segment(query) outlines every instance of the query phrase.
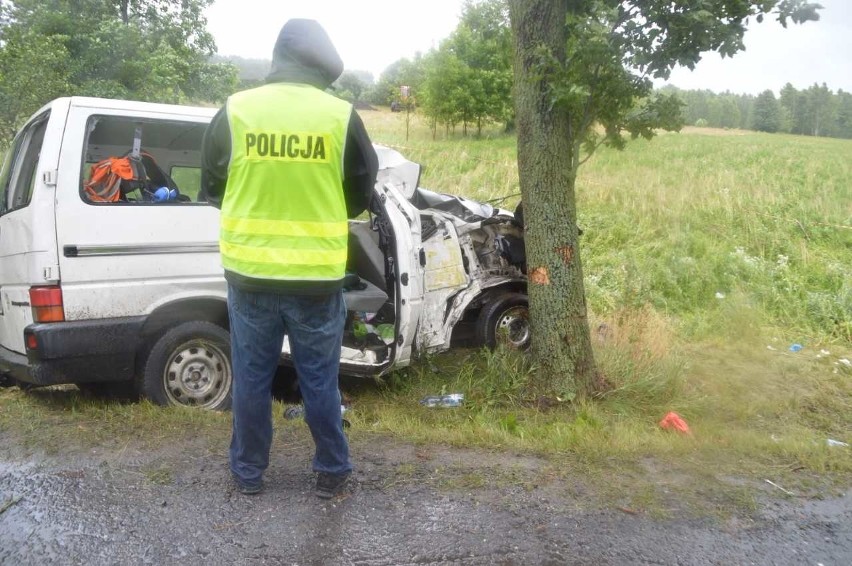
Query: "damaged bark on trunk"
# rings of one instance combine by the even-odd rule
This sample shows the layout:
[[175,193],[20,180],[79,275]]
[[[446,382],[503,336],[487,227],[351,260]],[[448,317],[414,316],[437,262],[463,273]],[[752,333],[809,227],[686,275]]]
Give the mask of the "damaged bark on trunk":
[[538,63],[542,49],[559,62],[565,62],[567,39],[566,23],[567,5],[566,0],[510,0],[510,15],[514,39],[515,101],[519,172],[526,230],[525,239],[529,269],[530,312],[532,328],[532,355],[540,370],[534,386],[540,394],[591,393],[597,384],[597,371],[591,344],[579,247],[575,195],[574,191],[577,166],[573,151],[568,112],[554,103],[548,84],[548,76],[541,76]]

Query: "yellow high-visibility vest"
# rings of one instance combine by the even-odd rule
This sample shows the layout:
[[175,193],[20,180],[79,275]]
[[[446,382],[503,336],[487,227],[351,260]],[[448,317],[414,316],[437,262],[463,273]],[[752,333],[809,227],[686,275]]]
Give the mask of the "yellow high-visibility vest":
[[232,145],[227,184],[221,210],[220,231],[220,250],[223,268],[247,277],[272,280],[315,281],[334,281],[344,278],[347,255],[348,223],[343,187],[343,153],[352,108],[350,104],[311,86],[299,84],[274,83],[232,95],[226,105]]

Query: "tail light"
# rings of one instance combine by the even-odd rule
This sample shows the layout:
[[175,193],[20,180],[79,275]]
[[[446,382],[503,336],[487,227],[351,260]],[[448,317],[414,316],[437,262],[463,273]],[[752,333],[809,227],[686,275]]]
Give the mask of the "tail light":
[[59,286],[43,286],[39,287],[31,287],[29,292],[34,322],[60,322],[65,320],[61,287]]

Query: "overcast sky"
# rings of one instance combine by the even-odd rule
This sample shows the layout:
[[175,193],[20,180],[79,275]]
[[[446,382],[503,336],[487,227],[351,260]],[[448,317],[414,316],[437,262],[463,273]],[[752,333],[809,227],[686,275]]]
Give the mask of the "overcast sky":
[[[324,26],[341,55],[348,70],[369,70],[376,78],[393,61],[435,48],[457,26],[462,0],[431,0],[420,2],[405,0],[316,0],[300,3],[278,0],[217,0],[208,10],[209,29],[215,37],[220,54],[269,59],[280,27],[288,18],[303,17],[317,19]],[[716,54],[706,54],[694,71],[675,69],[670,82],[682,88],[698,88],[756,94],[766,89],[778,92],[787,81],[800,89],[823,81],[833,90],[852,92],[852,0],[817,0],[825,7],[820,21],[784,29],[774,21],[754,22],[745,37],[746,50],[731,59],[722,59]]]

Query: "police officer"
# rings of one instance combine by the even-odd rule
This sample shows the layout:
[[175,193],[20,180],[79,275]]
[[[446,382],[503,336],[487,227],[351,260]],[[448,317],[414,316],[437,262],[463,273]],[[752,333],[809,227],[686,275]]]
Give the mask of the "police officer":
[[347,257],[348,219],[364,211],[376,177],[377,158],[364,127],[351,104],[324,92],[342,73],[343,63],[323,28],[314,20],[292,19],[282,27],[274,48],[272,68],[266,85],[232,95],[205,132],[202,160],[202,190],[208,201],[221,209],[220,251],[227,284],[234,380],[232,405],[233,427],[230,449],[230,469],[240,493],[253,494],[261,491],[272,439],[271,388],[286,332],[304,403],[305,417],[316,445],[312,468],[317,472],[316,495],[327,499],[342,491],[351,472],[348,444],[341,425],[338,373],[345,314],[342,287]]

